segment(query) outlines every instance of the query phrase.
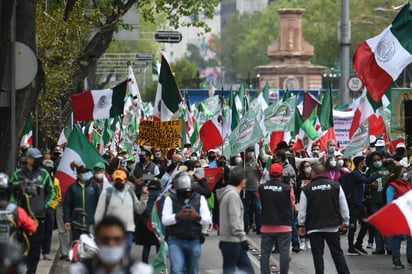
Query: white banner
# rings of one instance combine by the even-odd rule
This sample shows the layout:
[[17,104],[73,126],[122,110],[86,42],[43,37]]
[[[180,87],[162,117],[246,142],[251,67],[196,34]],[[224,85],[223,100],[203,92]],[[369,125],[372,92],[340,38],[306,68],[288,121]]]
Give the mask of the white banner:
[[341,149],[342,148],[346,148],[350,142],[349,133],[353,119],[354,115],[353,111],[339,111],[333,110],[334,130],[335,128],[336,138],[339,143]]

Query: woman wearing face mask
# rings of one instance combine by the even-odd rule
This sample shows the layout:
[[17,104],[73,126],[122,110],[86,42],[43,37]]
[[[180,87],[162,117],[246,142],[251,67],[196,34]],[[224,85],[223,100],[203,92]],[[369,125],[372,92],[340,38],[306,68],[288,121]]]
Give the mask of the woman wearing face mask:
[[[297,186],[295,196],[296,202],[295,209],[295,213],[298,214],[299,206],[299,200],[301,191],[303,187],[304,187],[311,182],[312,178],[311,177],[312,168],[311,167],[311,163],[308,161],[303,161],[300,166],[298,171],[297,182]],[[303,236],[300,236],[300,249],[302,250],[306,250],[311,248],[309,238],[307,234]]]
[[[99,186],[91,181],[93,175],[89,169],[83,166],[76,167],[77,175],[77,180],[67,190],[64,198],[63,211],[63,218],[66,230],[71,231],[72,241],[78,240],[81,234],[85,229],[80,227],[80,226],[88,227],[94,224],[94,216],[98,199],[101,191]],[[80,215],[85,212],[86,216]]]
[[337,161],[335,156],[330,156],[332,157],[329,157],[325,164],[327,171],[325,175],[328,178],[336,182],[339,182],[339,180],[342,174],[340,169],[337,164]]
[[[388,182],[386,190],[386,202],[390,203],[412,189],[412,185],[409,179],[409,176],[406,168],[402,166],[396,166],[391,173],[388,178]],[[396,269],[401,269],[405,268],[400,259],[400,248],[402,239],[406,236],[406,240],[407,246],[406,251],[407,261],[409,266],[412,266],[412,237],[408,235],[407,236],[401,235],[396,235],[391,238],[392,246],[392,255],[393,267]]]

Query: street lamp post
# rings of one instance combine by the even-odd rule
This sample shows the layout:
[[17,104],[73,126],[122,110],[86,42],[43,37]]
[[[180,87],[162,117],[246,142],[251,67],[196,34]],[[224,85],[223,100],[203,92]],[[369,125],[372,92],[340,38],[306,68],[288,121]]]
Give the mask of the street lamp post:
[[341,69],[340,85],[341,101],[342,105],[349,103],[349,93],[346,89],[346,84],[349,78],[350,64],[350,47],[351,41],[350,32],[351,34],[349,15],[350,10],[349,9],[349,0],[341,0],[341,12],[340,35],[340,49],[341,55],[340,57]]

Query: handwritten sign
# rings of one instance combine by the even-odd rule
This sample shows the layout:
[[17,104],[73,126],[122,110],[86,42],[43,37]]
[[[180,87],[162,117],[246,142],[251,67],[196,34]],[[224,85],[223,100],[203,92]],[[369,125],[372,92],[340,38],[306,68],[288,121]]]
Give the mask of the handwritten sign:
[[180,120],[161,121],[141,120],[139,127],[139,131],[138,144],[142,146],[153,147],[158,147],[163,150],[182,147],[181,133],[182,121]]

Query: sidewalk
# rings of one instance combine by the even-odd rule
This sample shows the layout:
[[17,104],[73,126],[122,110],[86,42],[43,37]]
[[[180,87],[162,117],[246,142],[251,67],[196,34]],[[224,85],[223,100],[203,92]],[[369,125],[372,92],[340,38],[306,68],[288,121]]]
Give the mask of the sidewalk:
[[36,273],[41,274],[49,274],[54,273],[54,269],[56,266],[59,259],[58,249],[59,247],[58,231],[56,228],[53,232],[52,238],[52,242],[50,255],[53,256],[53,260],[43,260],[42,254],[41,256]]

